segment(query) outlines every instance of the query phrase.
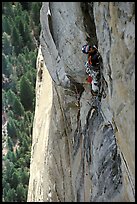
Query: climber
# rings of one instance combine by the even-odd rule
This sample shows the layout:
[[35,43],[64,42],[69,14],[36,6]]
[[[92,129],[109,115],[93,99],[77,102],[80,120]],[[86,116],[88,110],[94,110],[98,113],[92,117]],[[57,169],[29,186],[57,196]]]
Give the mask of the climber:
[[91,46],[89,45],[85,45],[82,47],[82,51],[84,54],[88,54],[88,65],[89,67],[94,66],[92,67],[99,65],[99,60],[100,56],[98,50],[95,45]]
[[85,62],[86,73],[88,76],[87,81],[90,85],[91,87],[91,91],[92,95],[97,95],[99,93],[99,89],[100,73],[100,69],[98,65],[99,65],[99,61],[100,55],[99,57],[98,48],[97,50],[96,46],[84,45],[82,48],[82,52],[86,54],[88,54],[88,60],[89,61]]

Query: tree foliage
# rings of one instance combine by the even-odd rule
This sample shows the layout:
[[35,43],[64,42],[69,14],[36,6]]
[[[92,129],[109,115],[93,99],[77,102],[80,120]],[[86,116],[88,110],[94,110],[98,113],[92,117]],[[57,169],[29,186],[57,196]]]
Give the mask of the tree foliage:
[[16,124],[16,120],[10,117],[9,117],[7,125],[7,128],[8,136],[12,138],[13,139],[16,137],[17,133]]
[[2,46],[4,54],[7,55],[12,54],[12,50],[11,39],[9,35],[5,32],[3,32],[2,39],[3,48]]
[[26,202],[27,198],[27,193],[29,178],[29,170],[31,150],[32,127],[34,115],[35,99],[36,66],[37,48],[34,42],[34,37],[39,42],[40,24],[39,17],[41,5],[41,2],[2,2],[2,111],[6,112],[7,120],[7,139],[3,141],[7,141],[6,150],[7,152],[5,156],[3,156],[3,168],[2,177],[3,193],[2,198],[4,202]]
[[22,76],[21,80],[20,81],[20,98],[23,105],[26,111],[28,110],[32,110],[33,108],[34,91],[33,87],[29,81],[25,76]]

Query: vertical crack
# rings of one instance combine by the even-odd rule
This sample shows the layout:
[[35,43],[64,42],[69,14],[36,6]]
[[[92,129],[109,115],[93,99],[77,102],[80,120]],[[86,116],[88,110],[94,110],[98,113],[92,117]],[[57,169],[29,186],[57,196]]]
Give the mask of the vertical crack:
[[96,29],[94,20],[93,9],[93,2],[81,2],[81,8],[83,13],[83,17],[85,30],[88,34],[87,36],[87,40],[89,44],[93,44],[98,45],[98,43],[96,33]]

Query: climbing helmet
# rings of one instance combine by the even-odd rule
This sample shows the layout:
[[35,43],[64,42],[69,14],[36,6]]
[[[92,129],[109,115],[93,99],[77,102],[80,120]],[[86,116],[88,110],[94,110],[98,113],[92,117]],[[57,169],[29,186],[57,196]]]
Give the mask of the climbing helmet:
[[83,45],[82,50],[82,51],[84,54],[88,54],[89,49],[90,51],[91,46],[89,45]]

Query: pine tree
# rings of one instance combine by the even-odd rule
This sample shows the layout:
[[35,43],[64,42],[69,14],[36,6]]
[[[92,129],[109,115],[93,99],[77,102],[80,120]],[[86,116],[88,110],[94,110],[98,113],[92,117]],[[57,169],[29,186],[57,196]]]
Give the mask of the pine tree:
[[20,102],[18,97],[16,97],[14,98],[13,109],[15,114],[19,116],[23,115],[24,113],[24,108]]
[[9,36],[11,33],[11,26],[9,20],[9,18],[5,17],[7,16],[2,15],[2,31],[8,34]]
[[3,14],[6,14],[4,15],[8,17],[9,16],[13,17],[14,13],[13,11],[12,2],[2,2],[3,10]]
[[12,175],[11,182],[10,183],[12,187],[12,188],[16,189],[18,184],[19,184],[20,180],[19,176],[17,171],[14,171]]
[[3,88],[2,91],[2,108],[6,108],[8,105],[7,93],[6,92]]
[[22,53],[18,55],[17,61],[16,65],[17,63],[16,73],[19,79],[27,70],[28,64],[26,61],[24,54],[23,55]]
[[8,158],[5,162],[5,164],[6,170],[4,174],[5,174],[6,182],[10,184],[11,178],[12,176],[14,171],[15,171],[14,165]]
[[20,52],[22,47],[22,38],[18,30],[15,26],[13,26],[11,38],[12,45],[14,46],[14,51],[16,54],[17,56]]
[[29,143],[28,145],[27,141],[25,137],[23,140],[23,143],[22,144],[26,152],[27,151],[29,150]]
[[34,91],[33,87],[30,83],[26,78],[27,77],[23,76],[22,77],[20,81],[20,97],[22,104],[27,112],[27,110],[33,110],[34,106],[33,108]]
[[10,80],[10,89],[17,95],[18,94],[17,85],[17,81],[18,79],[16,74],[16,70],[15,69],[12,75],[11,73]]
[[7,141],[8,145],[8,149],[11,151],[13,151],[13,147],[14,145],[12,140],[8,135]]
[[28,80],[30,81],[34,88],[35,88],[36,75],[36,71],[34,69],[30,69],[32,70],[27,71],[25,75]]
[[16,189],[17,196],[17,200],[18,202],[23,201],[21,202],[26,201],[26,197],[27,197],[25,190],[22,184],[21,183],[19,184],[18,185]]
[[2,39],[3,49],[2,49],[4,54],[6,55],[10,55],[12,53],[12,49],[10,37],[5,31],[2,35]]
[[36,71],[36,59],[37,51],[35,49],[32,53],[32,50],[29,54],[29,57],[31,62],[31,66],[33,69],[33,71]]
[[7,199],[6,198],[7,193],[10,189],[10,184],[8,183],[7,182],[5,178],[5,177],[4,173],[2,178],[3,180],[2,187],[3,185],[3,199],[2,197],[3,202],[6,202]]
[[36,2],[32,2],[31,7],[31,15],[30,13],[31,17],[31,21],[34,32],[34,34],[37,40],[39,40],[40,28],[41,30],[40,23],[40,12],[39,11],[41,7],[41,2],[37,3]]
[[12,202],[16,201],[16,194],[15,189],[11,188],[13,189],[9,189],[6,194],[4,199],[6,203],[7,202]]
[[13,10],[14,10],[14,17],[16,18],[18,16],[22,16],[22,6],[20,2],[16,2],[16,3]]
[[26,166],[26,162],[24,158],[22,157],[25,155],[25,151],[23,147],[21,147],[20,150],[19,155],[20,153],[20,157],[16,163],[17,166],[19,167],[23,166],[24,168]]
[[27,46],[29,50],[29,51],[35,49],[35,47],[32,39],[33,37],[31,33],[31,32],[30,28],[28,24],[25,24],[24,27],[24,34],[23,39],[25,44],[27,41]]
[[23,19],[21,17],[19,20],[19,26],[18,24],[19,31],[24,41],[24,26]]
[[8,105],[9,103],[12,108],[13,108],[13,106],[16,96],[14,92],[10,89],[9,89],[6,94],[7,99],[8,101]]
[[[30,168],[30,164],[31,152],[30,153],[31,148],[31,146],[30,146],[30,150],[28,151],[27,151],[25,155],[26,167],[29,168]],[[28,143],[30,144],[30,142]]]
[[2,66],[3,80],[3,86],[5,90],[8,90],[10,81],[10,79],[12,72],[12,65],[9,60],[9,57],[3,53],[2,54]]
[[14,113],[15,114],[18,116],[20,116],[24,115],[24,109],[19,99],[12,90],[8,90],[7,95],[6,93],[8,101],[8,102],[10,105],[12,109],[12,110]]
[[13,163],[16,161],[16,157],[13,151],[9,150],[8,151],[8,152],[6,156],[7,160],[8,159]]
[[24,185],[28,185],[29,179],[29,174],[26,168],[24,168],[23,172],[22,170],[21,179],[21,183]]
[[7,125],[7,130],[9,137],[14,138],[16,138],[17,133],[16,128],[16,124],[14,119],[10,118],[9,119]]

